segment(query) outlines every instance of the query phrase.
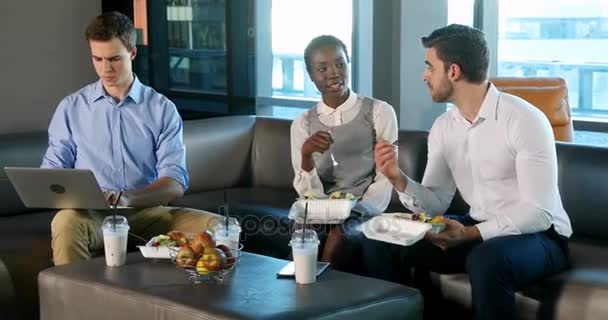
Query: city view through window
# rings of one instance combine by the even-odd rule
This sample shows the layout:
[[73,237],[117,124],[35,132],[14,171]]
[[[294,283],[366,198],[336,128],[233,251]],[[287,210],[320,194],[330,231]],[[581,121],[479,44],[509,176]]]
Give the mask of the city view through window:
[[498,76],[557,76],[566,79],[569,90],[569,101],[574,115],[581,117],[604,117],[608,119],[608,49],[608,7],[605,0],[500,0],[499,6],[498,71]]
[[272,96],[301,97],[320,97],[319,93],[310,80],[306,71],[303,55],[304,50],[309,41],[318,35],[329,34],[336,36],[344,42],[348,50],[348,54],[352,59],[352,27],[353,23],[352,0],[310,0],[306,1],[296,0],[273,0],[271,14],[273,63],[272,68]]
[[[498,38],[498,48],[490,48],[497,51],[497,76],[556,76],[566,79],[569,90],[569,100],[573,115],[578,118],[587,117],[608,119],[608,35],[608,7],[605,0],[498,0],[498,35],[487,35]],[[303,57],[304,47],[314,37],[321,34],[333,34],[344,41],[352,57],[353,19],[353,0],[312,0],[308,1],[292,0],[272,0],[271,16],[272,70],[272,95],[276,97],[303,98],[318,98],[319,94],[307,75]],[[167,5],[168,43],[169,47],[169,88],[220,94],[226,94],[226,43],[225,0],[168,0]],[[448,23],[473,24],[475,0],[448,0]]]

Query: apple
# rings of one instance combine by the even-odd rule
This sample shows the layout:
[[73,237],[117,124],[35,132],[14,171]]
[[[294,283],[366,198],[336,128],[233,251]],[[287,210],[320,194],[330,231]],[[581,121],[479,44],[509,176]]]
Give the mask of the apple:
[[183,232],[179,231],[170,231],[167,235],[169,236],[171,240],[175,241],[177,246],[181,247],[189,245],[188,244],[188,240],[186,236]]
[[226,256],[226,264],[223,269],[227,269],[232,267],[236,262],[236,258],[231,251],[228,246],[227,246],[223,244],[219,244],[218,243],[217,248],[223,251]]
[[191,245],[195,252],[199,254],[203,254],[203,251],[207,248],[215,248],[216,244],[214,237],[212,233],[208,231],[205,231],[205,232],[197,234],[194,238],[191,243]]
[[217,248],[205,248],[203,254],[200,258],[196,264],[196,269],[197,273],[205,275],[214,272],[221,270],[225,266],[227,261],[226,256],[222,250]]
[[198,256],[190,246],[184,246],[177,252],[176,257],[175,259],[178,266],[183,267],[192,267],[196,265]]

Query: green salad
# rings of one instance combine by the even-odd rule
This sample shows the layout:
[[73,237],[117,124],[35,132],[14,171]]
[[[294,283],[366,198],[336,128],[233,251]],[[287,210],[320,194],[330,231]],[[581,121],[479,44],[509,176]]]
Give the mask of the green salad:
[[159,235],[153,238],[152,246],[157,247],[161,246],[174,247],[176,246],[176,242],[166,235]]

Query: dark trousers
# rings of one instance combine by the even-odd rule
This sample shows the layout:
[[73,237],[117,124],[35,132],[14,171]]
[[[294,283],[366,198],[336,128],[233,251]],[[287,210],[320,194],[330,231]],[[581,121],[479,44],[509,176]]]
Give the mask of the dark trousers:
[[[422,240],[409,247],[399,246],[372,240],[365,240],[362,245],[365,274],[386,280],[399,282],[416,287],[422,292],[425,298],[425,316],[431,315],[427,312],[430,308],[437,308],[435,303],[441,298],[438,289],[430,283],[430,271],[441,273],[467,273],[471,284],[473,309],[475,319],[518,319],[515,304],[515,291],[532,284],[543,278],[562,271],[568,267],[566,240],[560,237],[552,227],[548,231],[531,234],[497,237],[481,242],[467,243],[444,251],[427,241]],[[471,225],[477,222],[466,216],[454,217],[465,225]]]

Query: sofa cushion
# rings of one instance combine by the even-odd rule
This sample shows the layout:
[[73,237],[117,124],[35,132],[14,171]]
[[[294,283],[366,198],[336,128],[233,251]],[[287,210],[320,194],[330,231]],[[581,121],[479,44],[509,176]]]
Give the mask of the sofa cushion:
[[5,166],[36,167],[40,166],[45,151],[48,144],[47,133],[42,132],[24,133],[0,135],[0,216],[7,216],[38,210],[25,208],[12,185],[8,179],[3,169]]
[[230,116],[226,117],[198,120],[184,121],[184,141],[186,145],[187,163],[190,179],[190,186],[186,193],[195,193],[205,190],[227,188],[242,184],[249,184],[250,170],[250,155],[255,117],[247,116]]
[[[608,312],[608,306],[605,302],[608,297],[608,269],[574,269],[546,279],[539,283],[516,292],[516,303],[520,319],[571,319],[581,316],[586,319],[603,319]],[[471,288],[466,274],[433,274],[433,279],[438,285],[444,298],[467,308],[471,308]]]
[[[290,251],[288,244],[290,237],[290,224],[287,216],[289,210],[297,195],[293,189],[251,188],[234,188],[226,190],[229,204],[230,215],[238,217],[241,223],[242,231],[241,237],[244,245],[244,250],[265,255],[281,258],[287,257]],[[218,207],[223,204],[223,196],[224,190],[216,190],[190,194],[173,202],[172,205],[200,209],[218,213]]]
[[291,163],[290,128],[292,121],[288,120],[258,117],[256,123],[253,141],[252,156],[252,164],[253,185],[257,187],[267,187],[274,188],[293,189],[294,172]]
[[[471,309],[471,289],[467,274],[434,274],[435,281],[437,281],[443,297],[448,300],[456,303],[466,309]],[[516,292],[516,303],[519,315],[523,319],[536,319],[536,315],[539,311],[540,305],[539,301],[535,298],[529,296],[525,293],[521,292]]]
[[569,241],[569,256],[571,264],[575,268],[602,268],[608,271],[608,249],[607,251],[608,244],[603,241],[597,241],[591,238],[582,238],[578,237]]
[[606,197],[607,191],[608,171],[605,166],[608,158],[608,148],[579,145],[567,143],[557,143],[558,168],[559,172],[559,187],[564,207],[570,218],[573,229],[573,240],[587,241],[584,239],[592,239],[596,242],[600,242],[604,245],[608,245],[608,214],[606,214]]

